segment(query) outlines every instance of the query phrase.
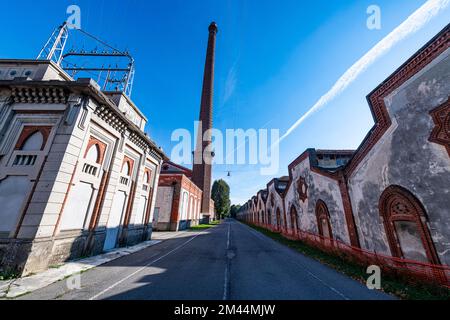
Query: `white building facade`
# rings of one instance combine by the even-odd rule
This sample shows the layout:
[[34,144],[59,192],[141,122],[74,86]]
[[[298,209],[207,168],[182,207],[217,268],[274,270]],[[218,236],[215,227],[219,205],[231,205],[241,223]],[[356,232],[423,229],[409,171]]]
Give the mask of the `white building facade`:
[[23,274],[39,271],[66,260],[99,253],[120,246],[133,244],[150,238],[155,194],[161,164],[165,157],[163,153],[144,132],[147,119],[126,95],[118,92],[102,92],[97,84],[89,79],[72,80],[58,65],[48,61],[20,60],[0,60],[0,204],[0,268],[4,270],[16,270]]

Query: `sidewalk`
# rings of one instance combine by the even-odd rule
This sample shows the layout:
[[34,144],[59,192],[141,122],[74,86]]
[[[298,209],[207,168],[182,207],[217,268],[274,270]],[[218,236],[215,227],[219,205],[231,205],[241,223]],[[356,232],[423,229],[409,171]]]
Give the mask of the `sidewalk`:
[[151,240],[129,247],[115,249],[106,253],[75,261],[68,262],[56,268],[51,268],[38,274],[32,275],[27,277],[4,281],[0,281],[0,298],[14,298],[47,286],[53,283],[67,278],[71,276],[85,271],[127,255],[131,254],[161,242],[161,240]]
[[174,231],[153,231],[152,234],[152,239],[157,240],[167,240],[169,239],[183,237],[192,235],[192,230],[186,229],[188,230]]

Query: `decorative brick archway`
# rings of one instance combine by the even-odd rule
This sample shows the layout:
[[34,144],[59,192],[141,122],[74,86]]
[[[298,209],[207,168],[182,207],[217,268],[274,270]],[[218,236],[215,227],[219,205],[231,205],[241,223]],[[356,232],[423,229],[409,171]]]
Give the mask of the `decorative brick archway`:
[[333,238],[332,230],[330,221],[330,217],[328,208],[324,201],[320,200],[318,200],[316,204],[316,215],[319,234],[327,238]]
[[416,230],[419,236],[429,263],[440,264],[433,242],[426,223],[428,219],[425,210],[417,198],[407,190],[399,186],[392,185],[385,189],[380,198],[379,205],[379,210],[382,217],[387,237],[392,255],[396,257],[405,258],[405,256],[401,245],[397,228],[400,223],[410,223]]
[[91,136],[89,140],[88,144],[85,150],[84,157],[87,155],[91,147],[95,146],[96,148],[97,146],[98,154],[98,155],[96,163],[102,164],[105,154],[107,146],[107,145],[98,139],[92,136]]

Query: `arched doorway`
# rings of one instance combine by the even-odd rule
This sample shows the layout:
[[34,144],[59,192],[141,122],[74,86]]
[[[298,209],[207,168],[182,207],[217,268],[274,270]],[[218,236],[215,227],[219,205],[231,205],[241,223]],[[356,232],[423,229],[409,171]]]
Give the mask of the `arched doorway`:
[[294,205],[292,205],[290,210],[290,214],[291,226],[293,233],[297,234],[298,232],[298,220],[297,211]]
[[329,212],[327,207],[324,201],[320,200],[318,200],[316,206],[316,214],[318,229],[320,235],[326,238],[333,238]]
[[267,217],[268,225],[271,226],[272,222],[271,211],[269,208],[267,212]]
[[280,210],[278,207],[276,210],[276,214],[277,230],[280,231],[281,231],[281,217]]
[[387,188],[381,195],[379,205],[379,210],[382,217],[391,252],[393,256],[418,261],[440,264],[427,224],[428,218],[424,209],[419,200],[411,193],[402,187],[393,185]]

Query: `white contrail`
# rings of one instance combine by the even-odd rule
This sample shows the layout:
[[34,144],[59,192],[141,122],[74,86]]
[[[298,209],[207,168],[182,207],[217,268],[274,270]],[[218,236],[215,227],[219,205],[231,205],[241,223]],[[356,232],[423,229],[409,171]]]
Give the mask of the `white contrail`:
[[337,81],[330,90],[326,93],[304,114],[285,132],[275,144],[279,143],[289,135],[302,123],[309,117],[332,100],[341,93],[362,73],[371,65],[383,55],[389,51],[396,44],[423,27],[434,17],[449,6],[450,0],[429,0],[412,14],[401,24],[379,42],[345,72]]

